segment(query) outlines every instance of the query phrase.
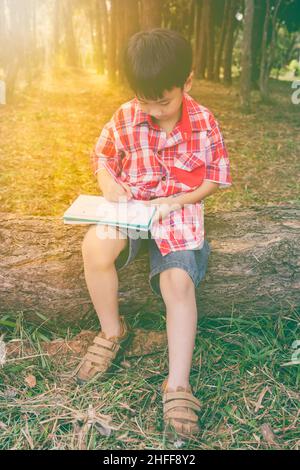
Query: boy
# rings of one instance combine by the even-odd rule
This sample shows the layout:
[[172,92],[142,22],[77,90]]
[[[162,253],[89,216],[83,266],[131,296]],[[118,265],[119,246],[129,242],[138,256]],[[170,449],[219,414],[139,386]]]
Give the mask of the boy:
[[[187,437],[199,432],[198,418],[195,412],[200,410],[199,401],[193,394],[189,379],[197,325],[197,310],[195,290],[205,275],[210,249],[204,230],[204,198],[216,192],[219,187],[229,187],[231,183],[228,155],[217,123],[210,111],[200,105],[188,94],[192,85],[192,50],[188,42],[178,33],[163,29],[155,29],[150,31],[137,33],[129,41],[124,53],[125,74],[135,95],[134,99],[122,105],[104,127],[92,155],[93,169],[105,198],[117,202],[120,198],[144,200],[146,204],[155,204],[159,210],[150,230],[151,238],[147,240],[150,258],[150,273],[149,278],[151,289],[163,298],[166,308],[169,363],[169,375],[162,385],[165,427],[167,434],[175,430],[179,436]],[[124,318],[118,312],[118,280],[117,271],[126,266],[137,256],[142,241],[132,232],[106,226],[92,225],[83,239],[82,250],[86,283],[101,325],[101,330],[80,365],[77,379],[81,383],[107,371],[113,362],[119,359],[132,337]]]

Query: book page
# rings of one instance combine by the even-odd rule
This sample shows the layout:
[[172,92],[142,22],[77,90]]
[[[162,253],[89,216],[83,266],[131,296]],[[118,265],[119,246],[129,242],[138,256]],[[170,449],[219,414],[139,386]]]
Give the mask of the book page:
[[148,227],[155,211],[153,206],[147,206],[141,201],[132,200],[128,201],[125,198],[123,202],[113,202],[107,201],[103,196],[84,195],[80,195],[73,203],[65,213],[63,217],[67,221],[76,220],[78,223],[83,222],[98,222],[126,226],[139,226]]

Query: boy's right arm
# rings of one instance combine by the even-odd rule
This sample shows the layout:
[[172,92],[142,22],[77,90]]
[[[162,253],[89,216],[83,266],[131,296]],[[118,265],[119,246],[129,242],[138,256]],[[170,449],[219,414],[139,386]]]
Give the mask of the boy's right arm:
[[120,198],[125,198],[129,201],[132,197],[131,193],[130,188],[127,184],[123,183],[117,183],[114,179],[105,168],[99,168],[96,173],[99,186],[105,199],[112,202],[118,202]]
[[132,195],[128,185],[119,181],[118,176],[121,170],[119,154],[115,144],[115,132],[113,129],[113,119],[104,126],[96,144],[92,152],[91,157],[92,170],[97,179],[100,188],[106,200],[113,202],[118,202],[120,198],[132,199]]

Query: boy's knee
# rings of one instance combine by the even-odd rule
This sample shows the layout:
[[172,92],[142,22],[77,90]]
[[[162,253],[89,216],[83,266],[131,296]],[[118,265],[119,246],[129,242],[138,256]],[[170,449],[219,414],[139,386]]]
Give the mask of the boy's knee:
[[190,290],[194,288],[194,285],[192,280],[188,273],[184,270],[180,268],[171,268],[162,272],[160,276],[160,285],[162,294],[166,297],[171,300],[182,301],[186,299],[186,297]]
[[99,267],[106,268],[113,264],[119,253],[126,247],[127,239],[118,239],[117,229],[103,225],[93,225],[86,234],[82,242],[82,255],[85,262]]

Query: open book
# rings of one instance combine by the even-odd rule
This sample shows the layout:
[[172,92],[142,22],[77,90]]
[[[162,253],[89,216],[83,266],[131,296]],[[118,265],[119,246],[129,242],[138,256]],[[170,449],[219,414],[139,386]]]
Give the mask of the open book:
[[109,202],[103,196],[85,195],[80,195],[77,198],[66,211],[63,216],[64,224],[104,224],[148,231],[150,228],[156,208],[152,206],[145,205],[142,201],[134,200],[118,202]]

